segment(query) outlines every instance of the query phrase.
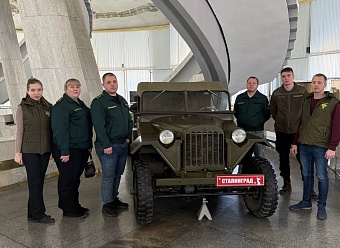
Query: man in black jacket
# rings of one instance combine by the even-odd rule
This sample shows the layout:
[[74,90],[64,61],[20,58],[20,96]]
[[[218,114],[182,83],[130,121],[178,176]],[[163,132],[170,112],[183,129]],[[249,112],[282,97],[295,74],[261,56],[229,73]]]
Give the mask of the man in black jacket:
[[[297,131],[300,115],[301,117],[302,105],[307,92],[305,88],[296,84],[294,81],[294,73],[291,67],[287,67],[281,70],[281,76],[282,86],[274,90],[270,102],[270,109],[272,117],[275,122],[274,126],[276,137],[276,149],[279,154],[280,166],[279,165],[280,173],[285,183],[280,191],[280,195],[292,190],[291,186],[290,171],[290,160],[289,158],[291,145],[293,144],[294,138]],[[297,159],[301,166],[299,155],[297,155]]]

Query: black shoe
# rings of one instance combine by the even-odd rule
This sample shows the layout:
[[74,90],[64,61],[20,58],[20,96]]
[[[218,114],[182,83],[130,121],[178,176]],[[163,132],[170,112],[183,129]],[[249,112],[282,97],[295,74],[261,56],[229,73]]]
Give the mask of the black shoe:
[[[27,218],[28,221],[32,221],[33,223],[33,217],[29,216]],[[50,215],[46,215],[48,217],[52,217]]]
[[313,189],[312,198],[313,199],[318,199],[318,195]]
[[292,191],[291,182],[290,180],[284,180],[284,184],[280,191],[279,192],[280,194],[284,194],[288,192],[291,192]]
[[121,209],[127,209],[129,205],[128,204],[123,202],[118,198],[116,198],[112,203],[113,207]]
[[46,215],[40,219],[32,219],[32,222],[37,223],[44,223],[48,224],[55,223],[55,219],[48,215]]
[[81,219],[86,217],[87,215],[88,214],[81,211],[75,211],[77,212],[72,212],[70,213],[64,212],[63,215],[65,217],[77,218]]
[[107,203],[103,205],[102,212],[103,214],[109,217],[116,217],[117,215],[117,213],[113,207],[113,204],[111,203]]
[[81,206],[78,206],[76,209],[77,212],[89,213],[89,209]]

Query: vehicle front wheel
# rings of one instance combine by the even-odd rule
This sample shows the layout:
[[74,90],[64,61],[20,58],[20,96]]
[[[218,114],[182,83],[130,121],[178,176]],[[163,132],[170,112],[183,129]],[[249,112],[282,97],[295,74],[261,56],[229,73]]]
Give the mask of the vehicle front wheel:
[[265,185],[261,187],[250,187],[248,194],[244,195],[244,201],[246,206],[250,213],[257,217],[268,217],[274,214],[278,204],[278,189],[276,177],[275,173],[269,161],[266,159],[259,157],[252,157],[252,166],[247,166],[249,169],[242,170],[242,174],[250,174],[255,173],[264,174],[265,178]]
[[134,163],[134,167],[133,182],[135,191],[134,196],[134,210],[136,219],[138,224],[142,225],[151,223],[153,216],[153,196],[152,177],[148,167],[148,163],[137,159]]

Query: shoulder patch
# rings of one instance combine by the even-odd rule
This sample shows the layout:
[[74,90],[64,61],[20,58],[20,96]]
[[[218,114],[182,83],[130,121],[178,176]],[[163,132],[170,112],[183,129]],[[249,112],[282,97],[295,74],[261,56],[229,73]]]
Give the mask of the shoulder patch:
[[63,97],[61,97],[58,101],[57,99],[57,103],[61,102],[63,99]]
[[102,93],[96,97],[94,98],[98,99],[102,97],[103,95],[103,93]]

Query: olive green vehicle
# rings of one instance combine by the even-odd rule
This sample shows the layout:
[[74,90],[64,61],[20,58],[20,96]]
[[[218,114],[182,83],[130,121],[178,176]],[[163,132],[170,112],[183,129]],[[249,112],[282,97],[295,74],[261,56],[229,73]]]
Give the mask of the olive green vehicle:
[[[254,135],[246,134],[244,130],[236,126],[230,104],[230,96],[228,91],[220,82],[154,83],[141,82],[138,86],[137,92],[138,96],[137,119],[136,125],[138,136],[131,144],[131,156],[133,164],[133,182],[134,206],[136,218],[139,224],[146,224],[151,222],[153,218],[153,207],[154,199],[158,197],[177,197],[243,194],[246,206],[251,213],[258,217],[269,217],[275,212],[278,201],[278,195],[276,175],[269,161],[263,158],[253,157],[248,164],[244,164],[238,175],[232,173],[256,142],[261,142],[269,145],[267,141]],[[262,175],[263,183],[261,187],[254,181],[250,177],[258,177]],[[220,182],[224,182],[223,186],[218,186]],[[239,179],[232,179],[237,175]]]

